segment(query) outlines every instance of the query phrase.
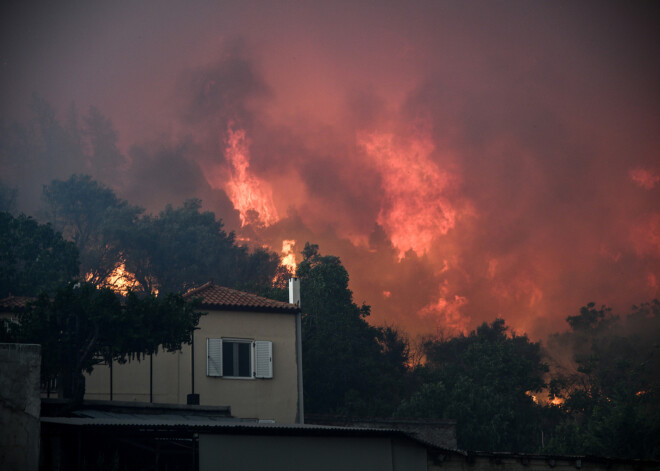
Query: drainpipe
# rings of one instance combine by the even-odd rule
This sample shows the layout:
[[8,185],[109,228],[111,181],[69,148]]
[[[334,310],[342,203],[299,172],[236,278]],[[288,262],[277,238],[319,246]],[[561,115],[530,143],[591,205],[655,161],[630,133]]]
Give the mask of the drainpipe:
[[[304,424],[304,411],[303,388],[303,376],[302,353],[302,336],[301,311],[299,310],[296,315],[296,351],[297,369],[298,391],[298,423]],[[300,287],[300,280],[294,277],[289,280],[289,303],[294,304],[300,309],[301,304]]]

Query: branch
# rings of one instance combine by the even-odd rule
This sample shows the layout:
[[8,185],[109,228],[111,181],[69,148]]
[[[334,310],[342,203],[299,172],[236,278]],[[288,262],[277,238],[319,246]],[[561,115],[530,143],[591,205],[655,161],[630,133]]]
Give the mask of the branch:
[[86,347],[80,354],[77,361],[76,367],[76,371],[82,370],[82,364],[84,360],[89,353],[94,344],[95,344],[98,337],[98,332],[99,330],[98,325],[96,325],[93,334],[89,340]]

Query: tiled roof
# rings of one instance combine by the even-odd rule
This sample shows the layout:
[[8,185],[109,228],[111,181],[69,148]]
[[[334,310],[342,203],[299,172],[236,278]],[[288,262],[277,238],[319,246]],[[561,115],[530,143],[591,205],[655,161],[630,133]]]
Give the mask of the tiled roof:
[[35,301],[36,298],[32,297],[18,296],[11,296],[0,300],[0,312],[4,312],[9,311],[15,309],[20,309],[25,307],[28,302]]
[[211,281],[199,287],[188,291],[184,296],[185,299],[202,298],[201,306],[207,308],[219,310],[228,310],[247,311],[297,313],[300,308],[296,305],[270,299],[244,292],[228,288],[214,285]]

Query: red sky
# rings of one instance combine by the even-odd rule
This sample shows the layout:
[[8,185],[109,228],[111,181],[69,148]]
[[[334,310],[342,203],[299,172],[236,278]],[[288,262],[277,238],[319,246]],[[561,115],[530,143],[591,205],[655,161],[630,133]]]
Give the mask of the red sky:
[[[564,319],[592,300],[622,310],[660,295],[660,78],[658,8],[653,2],[532,2],[526,1],[420,2],[204,2],[200,1],[26,2],[3,5],[0,76],[2,117],[5,122],[25,119],[30,95],[36,91],[63,113],[73,101],[83,112],[92,104],[113,120],[128,160],[122,181],[105,181],[125,198],[152,211],[196,195],[241,236],[280,251],[283,240],[295,240],[298,255],[306,240],[320,245],[321,253],[339,255],[350,274],[356,302],[371,304],[373,322],[399,325],[412,334],[451,332],[502,316],[517,330],[536,337],[565,328]],[[260,212],[250,220],[246,209]]]

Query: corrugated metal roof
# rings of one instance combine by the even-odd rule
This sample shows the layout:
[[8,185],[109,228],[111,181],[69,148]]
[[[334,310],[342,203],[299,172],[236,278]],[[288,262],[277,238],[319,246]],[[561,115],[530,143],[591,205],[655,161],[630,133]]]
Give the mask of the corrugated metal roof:
[[222,433],[244,433],[267,434],[300,435],[355,435],[386,436],[394,434],[414,439],[400,430],[377,428],[343,427],[302,424],[267,423],[247,422],[237,419],[202,417],[184,418],[180,416],[176,418],[150,415],[120,414],[116,413],[103,417],[42,417],[40,422],[45,423],[98,428],[105,427],[139,427],[170,429],[192,429],[199,431]]
[[167,419],[157,416],[152,415],[139,418],[134,417],[100,418],[42,417],[41,421],[43,425],[80,427],[94,429],[129,429],[142,433],[161,433],[165,432],[252,435],[361,437],[386,437],[407,439],[426,447],[430,453],[443,455],[452,454],[466,458],[473,457],[508,459],[553,460],[581,460],[585,462],[649,464],[657,467],[658,461],[578,455],[574,456],[495,452],[466,451],[439,447],[397,429],[346,427],[300,424],[274,424],[242,422],[238,419],[214,419],[207,417],[197,417],[193,420]]
[[202,302],[200,306],[212,309],[221,310],[230,310],[268,312],[297,313],[300,309],[296,305],[266,298],[245,292],[215,285],[211,281],[184,294],[185,299],[201,298]]

